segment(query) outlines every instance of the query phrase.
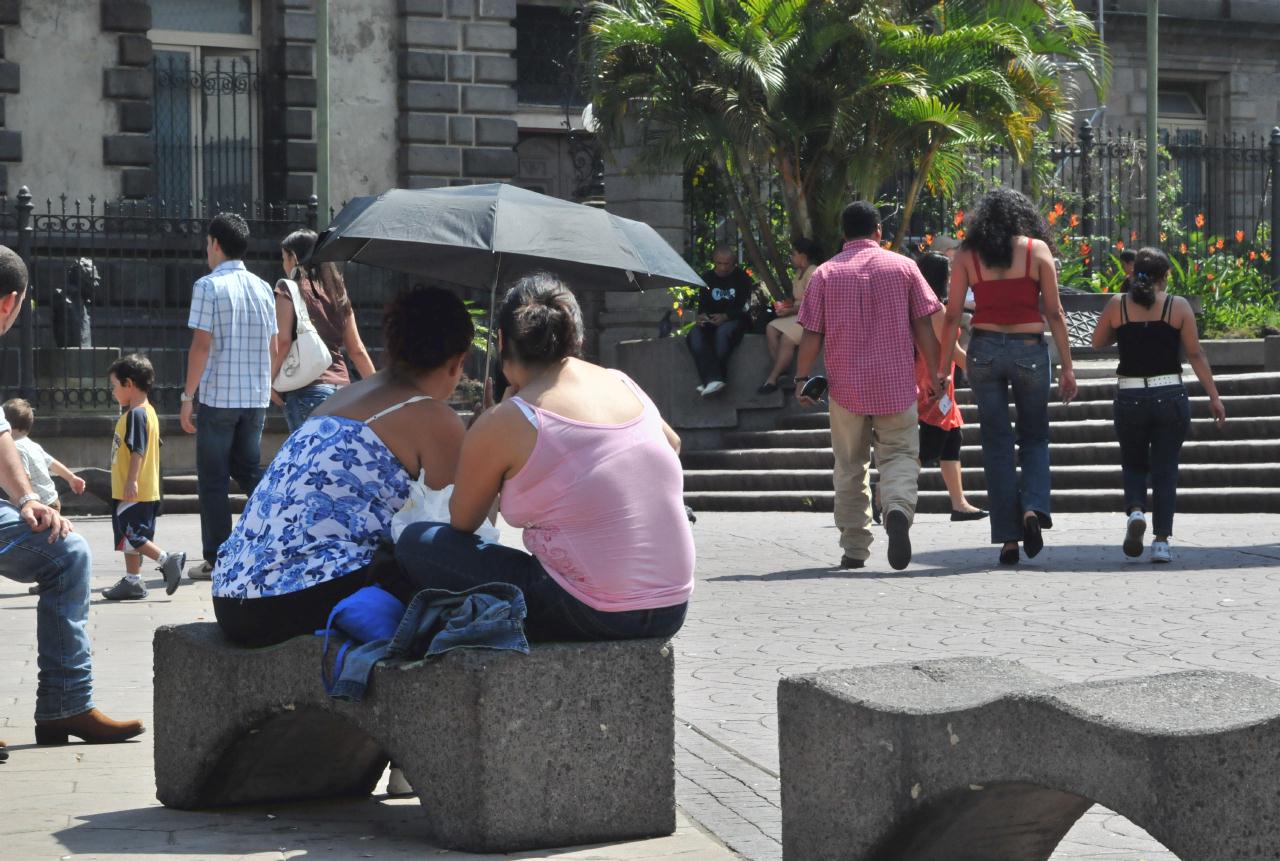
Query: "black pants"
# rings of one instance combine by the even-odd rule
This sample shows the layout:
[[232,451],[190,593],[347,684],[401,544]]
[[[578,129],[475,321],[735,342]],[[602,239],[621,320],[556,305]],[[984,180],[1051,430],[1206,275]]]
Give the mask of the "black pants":
[[258,647],[278,644],[298,636],[309,635],[325,628],[331,611],[342,600],[367,585],[379,585],[407,604],[420,588],[407,578],[395,560],[391,545],[387,545],[376,552],[372,562],[366,567],[312,587],[284,595],[246,599],[213,596],[214,615],[228,638],[241,646]]
[[699,377],[704,385],[714,381],[726,382],[728,377],[728,364],[731,353],[738,346],[746,332],[749,320],[743,318],[736,320],[729,320],[719,325],[710,323],[698,324],[691,330],[687,340],[688,347],[693,356]]

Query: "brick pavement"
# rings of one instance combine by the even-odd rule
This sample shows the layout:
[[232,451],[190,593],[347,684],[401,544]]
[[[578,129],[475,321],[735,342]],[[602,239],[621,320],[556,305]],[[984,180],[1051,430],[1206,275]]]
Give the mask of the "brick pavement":
[[[848,666],[964,655],[980,655],[1019,660],[1040,671],[1074,682],[1194,668],[1218,668],[1250,672],[1280,680],[1280,516],[1189,515],[1178,518],[1175,564],[1161,567],[1125,559],[1119,551],[1122,521],[1117,515],[1064,515],[1046,536],[1047,549],[1013,571],[998,568],[985,524],[952,523],[941,515],[920,515],[913,530],[915,561],[903,573],[889,570],[880,533],[869,568],[859,573],[831,569],[840,554],[829,514],[705,513],[696,526],[699,566],[694,608],[678,640],[677,706],[681,805],[745,858],[779,859],[776,717],[776,683],[784,675]],[[1172,861],[1173,856],[1123,818],[1097,807],[1073,830],[1054,856],[1055,861]]]
[[[775,689],[781,675],[835,667],[968,654],[1010,658],[1071,681],[1203,667],[1248,671],[1280,681],[1280,516],[1190,515],[1178,518],[1177,563],[1163,568],[1125,561],[1119,552],[1120,518],[1100,515],[1064,515],[1040,558],[1013,571],[996,569],[984,524],[953,524],[939,516],[921,515],[913,532],[917,560],[904,572],[890,572],[877,539],[871,570],[857,574],[829,569],[839,552],[829,515],[706,513],[695,527],[699,553],[698,589],[688,622],[677,641],[677,791],[683,813],[680,832],[666,840],[528,856],[573,859],[732,858],[720,840],[744,858],[780,858]],[[0,645],[0,721],[15,752],[0,770],[0,801],[14,814],[3,825],[5,857],[37,858],[290,857],[313,853],[339,857],[424,857],[413,802],[371,801],[212,813],[167,812],[153,801],[150,743],[106,747],[30,748],[34,665],[33,598],[0,579],[0,607],[11,633]],[[110,714],[150,717],[150,636],[155,624],[211,618],[207,585],[185,583],[171,602],[157,589],[148,602],[93,607],[99,702]],[[1124,819],[1095,808],[1059,848],[1054,861],[1172,861],[1173,857]],[[109,525],[96,519],[80,524],[95,548],[95,588],[107,587],[119,575],[109,550]],[[168,547],[199,547],[194,516],[169,516],[160,521],[160,541]],[[429,851],[426,857],[465,857]]]
[[[24,586],[0,577],[0,616],[6,636],[0,640],[0,736],[10,744],[11,758],[0,767],[0,859],[39,861],[58,859],[255,859],[318,858],[437,859],[497,858],[436,850],[425,842],[417,800],[391,800],[379,791],[369,800],[262,806],[231,811],[187,812],[164,809],[155,799],[150,734],[133,743],[99,746],[34,747],[32,718],[36,671],[34,598]],[[147,576],[153,588],[147,601],[112,604],[95,595],[89,622],[93,639],[97,705],[111,716],[150,720],[152,712],[151,636],[156,625],[213,619],[208,583],[184,583],[170,600],[157,574]],[[654,861],[673,857],[693,861],[731,861],[736,856],[682,813],[676,834],[664,839],[514,855],[502,858],[554,858],[566,861]],[[119,557],[111,553],[110,523],[103,518],[76,522],[94,550],[94,592],[112,585],[121,573]],[[158,541],[164,548],[199,551],[198,517],[172,514],[158,521]]]

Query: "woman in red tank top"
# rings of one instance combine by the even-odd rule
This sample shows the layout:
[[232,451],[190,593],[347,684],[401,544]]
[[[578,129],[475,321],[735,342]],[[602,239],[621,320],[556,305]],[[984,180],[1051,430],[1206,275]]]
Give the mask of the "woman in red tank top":
[[[1001,544],[1000,563],[1017,564],[1020,542],[1030,558],[1043,548],[1042,529],[1051,528],[1048,405],[1051,382],[1050,358],[1044,337],[1046,320],[1062,361],[1058,392],[1066,404],[1076,395],[1076,385],[1052,253],[1047,244],[1048,226],[1027,197],[1007,188],[985,194],[971,213],[964,242],[952,270],[946,329],[939,360],[944,368],[950,365],[968,290],[973,288],[975,304],[966,373],[978,405],[992,542]],[[1010,391],[1017,416],[1013,426],[1008,416]]]

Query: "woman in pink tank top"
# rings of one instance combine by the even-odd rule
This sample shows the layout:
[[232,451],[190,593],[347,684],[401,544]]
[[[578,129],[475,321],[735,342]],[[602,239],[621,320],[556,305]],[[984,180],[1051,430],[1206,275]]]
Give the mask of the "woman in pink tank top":
[[[625,375],[578,359],[582,340],[581,312],[571,292],[553,276],[535,273],[522,279],[506,294],[498,314],[499,350],[511,389],[501,405],[480,415],[464,441],[451,502],[451,524],[418,524],[405,530],[396,546],[396,557],[411,578],[422,586],[460,590],[495,580],[515,584],[524,592],[528,610],[526,632],[534,640],[596,640],[672,636],[682,625],[693,584],[694,546],[683,504],[679,441],[646,394]],[[481,540],[473,533],[500,497],[504,519],[523,530],[526,552]]]

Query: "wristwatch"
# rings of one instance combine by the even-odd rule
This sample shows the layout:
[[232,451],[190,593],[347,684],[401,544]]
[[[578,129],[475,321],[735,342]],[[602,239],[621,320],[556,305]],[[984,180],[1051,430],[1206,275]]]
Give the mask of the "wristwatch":
[[180,402],[185,403],[193,402],[195,399],[195,395],[188,394],[184,389],[180,395]]
[[27,503],[34,501],[39,501],[40,498],[38,494],[34,493],[29,493],[22,496],[14,502],[14,506],[20,511]]

